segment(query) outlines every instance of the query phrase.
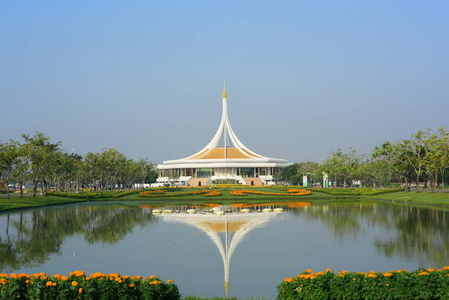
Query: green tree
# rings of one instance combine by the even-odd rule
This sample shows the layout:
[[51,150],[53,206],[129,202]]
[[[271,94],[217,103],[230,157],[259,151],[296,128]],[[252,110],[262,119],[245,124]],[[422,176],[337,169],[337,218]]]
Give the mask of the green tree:
[[51,175],[50,170],[54,165],[57,158],[61,151],[59,148],[61,141],[53,144],[50,142],[50,138],[37,131],[33,137],[26,134],[21,135],[25,141],[25,152],[31,163],[31,171],[30,175],[33,183],[33,197],[36,197],[37,189],[39,183],[42,183],[42,191],[45,197],[48,189],[48,179]]
[[419,192],[420,177],[424,173],[425,169],[426,156],[428,151],[426,144],[424,142],[426,138],[426,133],[420,129],[416,134],[412,134],[410,140],[404,140],[400,142],[398,149],[402,150],[402,154],[406,159],[408,164],[412,169],[416,177],[416,191]]
[[0,142],[0,169],[5,175],[5,179],[7,187],[7,198],[10,199],[9,187],[9,183],[12,178],[18,158],[19,154],[17,146],[14,142],[10,142],[5,144]]
[[424,158],[426,170],[429,176],[432,180],[431,188],[433,193],[438,183],[439,174],[441,174],[441,178],[444,192],[444,171],[448,168],[449,160],[449,133],[442,126],[436,134],[429,134],[427,138],[424,141],[428,151],[426,153]]
[[299,167],[299,165],[298,163],[294,163],[292,164],[287,166],[281,169],[281,174],[282,180],[289,182],[290,182],[291,177],[297,175]]

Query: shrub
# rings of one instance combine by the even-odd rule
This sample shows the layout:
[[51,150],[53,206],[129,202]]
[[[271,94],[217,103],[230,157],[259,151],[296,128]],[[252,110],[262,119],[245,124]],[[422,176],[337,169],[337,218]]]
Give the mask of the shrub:
[[85,191],[77,193],[57,192],[48,192],[47,194],[50,196],[54,196],[74,198],[81,199],[96,199],[100,198],[115,199],[123,197],[128,195],[140,193],[139,192],[143,190],[132,190],[128,191]]
[[403,191],[403,189],[381,189],[375,190],[371,188],[359,188],[353,189],[331,188],[322,188],[324,189],[318,188],[307,188],[307,190],[312,191],[320,192],[323,193],[336,196],[371,196],[389,193]]
[[341,271],[336,274],[328,268],[325,272],[312,273],[312,270],[307,270],[296,277],[292,278],[285,278],[280,285],[277,286],[279,300],[288,299],[448,299],[449,293],[449,266],[443,269],[434,270],[436,269],[419,270],[412,272],[408,272],[403,270],[384,272],[376,272],[372,271],[368,273],[358,272],[351,272]]
[[53,276],[48,275],[44,273],[38,273],[31,275],[23,274],[0,274],[0,299],[80,299],[111,300],[120,299],[171,300],[180,299],[180,294],[177,287],[170,278],[166,283],[153,275],[148,278],[143,279],[139,276],[122,276],[118,274],[108,274],[96,273],[86,276],[82,271],[76,271],[71,273],[68,277],[57,274]]

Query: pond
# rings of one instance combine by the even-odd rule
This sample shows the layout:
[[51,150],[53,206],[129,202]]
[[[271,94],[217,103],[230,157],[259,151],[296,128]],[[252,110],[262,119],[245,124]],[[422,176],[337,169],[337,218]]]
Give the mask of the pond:
[[88,274],[96,272],[143,276],[158,275],[164,280],[174,279],[183,296],[224,296],[228,293],[243,299],[253,297],[276,298],[276,286],[286,277],[292,277],[307,269],[318,271],[327,269],[357,271],[385,271],[401,269],[415,270],[419,268],[441,268],[449,264],[449,212],[444,210],[421,208],[382,202],[341,202],[318,201],[312,202],[261,203],[256,205],[241,203],[226,205],[211,203],[201,206],[165,206],[158,204],[123,202],[89,203],[19,211],[0,214],[0,272],[66,274],[76,270],[82,270]]

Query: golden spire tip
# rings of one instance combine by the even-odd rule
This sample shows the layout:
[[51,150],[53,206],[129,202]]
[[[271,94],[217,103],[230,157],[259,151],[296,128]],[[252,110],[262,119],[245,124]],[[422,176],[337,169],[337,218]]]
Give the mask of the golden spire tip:
[[225,81],[224,82],[224,87],[223,94],[223,98],[227,98],[227,94],[226,90]]

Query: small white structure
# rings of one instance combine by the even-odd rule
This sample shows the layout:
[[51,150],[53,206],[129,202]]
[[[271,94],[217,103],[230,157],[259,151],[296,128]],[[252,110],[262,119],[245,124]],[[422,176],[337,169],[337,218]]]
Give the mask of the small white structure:
[[157,181],[159,183],[178,183],[182,185],[195,186],[204,186],[212,184],[220,180],[233,180],[237,183],[248,185],[269,185],[273,184],[273,177],[280,172],[281,168],[288,165],[287,160],[267,157],[257,154],[246,147],[236,136],[230,124],[227,111],[227,94],[226,89],[224,86],[223,95],[222,118],[218,129],[212,140],[200,151],[186,158],[174,160],[168,160],[157,166],[159,174]]

